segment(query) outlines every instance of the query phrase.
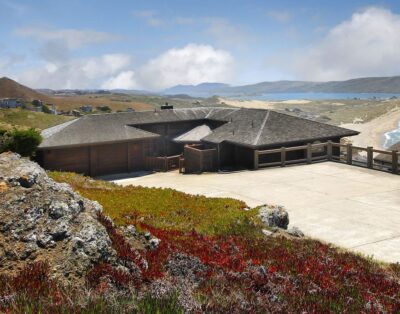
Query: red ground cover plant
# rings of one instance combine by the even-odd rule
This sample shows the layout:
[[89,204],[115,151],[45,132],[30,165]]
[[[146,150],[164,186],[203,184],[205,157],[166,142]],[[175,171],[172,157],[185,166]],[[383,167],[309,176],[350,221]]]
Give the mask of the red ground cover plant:
[[56,282],[49,277],[50,269],[47,263],[43,262],[35,262],[27,266],[15,276],[0,276],[0,312],[11,313],[23,313],[27,312],[38,313],[58,313],[61,305],[65,311],[71,308],[67,297],[59,288]]
[[[295,313],[304,311],[316,313],[343,312],[377,312],[400,313],[400,279],[395,273],[391,274],[374,263],[350,253],[343,252],[314,240],[296,240],[281,238],[249,238],[237,236],[205,236],[193,231],[189,233],[172,230],[164,230],[140,223],[139,228],[147,230],[162,241],[156,250],[138,251],[132,248],[118,233],[113,225],[105,218],[100,216],[100,220],[106,227],[112,239],[114,246],[120,257],[135,264],[141,271],[141,277],[136,283],[140,285],[164,276],[166,262],[173,253],[178,252],[198,257],[208,270],[206,274],[198,274],[205,277],[197,291],[206,301],[203,305],[205,311],[212,312],[230,311],[234,308],[249,312],[271,311],[276,312],[290,312]],[[102,272],[120,284],[127,283],[131,280],[116,272],[109,266],[101,265],[93,270],[94,278],[101,277]]]

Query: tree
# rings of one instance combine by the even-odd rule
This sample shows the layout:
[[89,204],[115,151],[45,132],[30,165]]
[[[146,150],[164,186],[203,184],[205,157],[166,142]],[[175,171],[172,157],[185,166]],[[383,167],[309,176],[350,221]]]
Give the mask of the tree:
[[0,152],[8,151],[12,151],[17,153],[25,157],[30,157],[34,156],[37,148],[40,144],[42,140],[40,133],[36,130],[32,128],[25,130],[12,129],[12,130],[3,132],[3,129],[0,133]]

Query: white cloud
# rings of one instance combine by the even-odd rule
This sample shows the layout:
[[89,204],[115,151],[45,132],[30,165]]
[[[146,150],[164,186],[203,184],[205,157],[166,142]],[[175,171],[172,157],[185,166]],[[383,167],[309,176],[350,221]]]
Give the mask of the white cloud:
[[69,89],[90,89],[94,88],[115,89],[141,89],[158,90],[180,84],[198,84],[204,82],[226,82],[232,79],[234,71],[234,60],[231,54],[225,50],[217,49],[209,45],[189,44],[181,48],[174,48],[166,51],[137,69],[133,67],[131,55],[118,53],[101,55],[96,57],[72,59],[56,58],[54,62],[47,58],[43,58],[40,63],[12,76],[22,83],[34,88]]
[[353,14],[350,20],[341,23],[330,30],[324,39],[305,50],[298,52],[294,60],[295,72],[298,78],[313,80],[337,80],[368,76],[383,76],[398,75],[400,72],[400,15],[395,14],[385,8],[369,7],[362,11],[357,12]]
[[112,77],[107,80],[102,84],[101,88],[106,89],[137,89],[138,85],[135,76],[135,72],[133,71],[123,71],[117,75]]
[[105,81],[118,75],[131,65],[131,56],[123,54],[107,54],[99,57],[95,57],[75,60],[63,63],[53,63],[47,62],[42,66],[30,69],[17,76],[18,80],[27,85],[34,88],[44,88],[42,87],[57,89],[75,89],[95,88],[101,85]]
[[290,12],[284,11],[279,11],[271,10],[266,13],[267,17],[271,19],[280,23],[285,23],[289,22],[292,18],[292,14]]
[[82,65],[81,70],[85,73],[88,78],[93,79],[97,77],[102,77],[114,74],[119,71],[128,67],[131,63],[131,57],[126,54],[107,54],[100,57],[95,58],[91,58],[85,61]]
[[66,47],[70,49],[74,49],[79,48],[86,45],[104,43],[114,41],[120,39],[120,36],[112,33],[95,31],[91,30],[69,29],[60,29],[56,30],[48,28],[34,27],[22,27],[24,28],[19,28],[14,31],[15,34],[22,37],[29,37],[33,39],[38,41],[51,42],[62,42]]
[[198,84],[204,82],[224,82],[228,81],[232,78],[234,62],[233,58],[229,52],[216,49],[208,45],[189,44],[181,49],[176,48],[168,50],[156,58],[150,61],[140,69],[139,74],[140,81],[145,88],[154,89],[161,89],[173,86],[179,84]]

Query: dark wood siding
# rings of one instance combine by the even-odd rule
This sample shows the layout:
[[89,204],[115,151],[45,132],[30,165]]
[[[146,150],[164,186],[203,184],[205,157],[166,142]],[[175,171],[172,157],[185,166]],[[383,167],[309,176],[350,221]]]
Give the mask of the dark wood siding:
[[157,141],[151,140],[140,141],[102,145],[98,145],[83,147],[46,150],[40,151],[40,162],[45,169],[61,171],[69,171],[94,176],[142,170],[146,169],[145,168],[144,156],[152,156],[157,149]]
[[138,142],[134,143],[129,143],[128,145],[129,152],[128,167],[128,171],[134,171],[143,170],[145,166],[144,161],[144,146],[143,142]]
[[91,159],[91,175],[102,175],[116,173],[122,173],[128,171],[128,143],[121,143],[119,144],[115,144],[96,146],[91,147],[90,151]]
[[78,148],[58,149],[50,150],[46,150],[42,152],[43,167],[49,170],[64,171],[68,171],[85,174],[90,174],[89,159],[89,147],[80,147]]

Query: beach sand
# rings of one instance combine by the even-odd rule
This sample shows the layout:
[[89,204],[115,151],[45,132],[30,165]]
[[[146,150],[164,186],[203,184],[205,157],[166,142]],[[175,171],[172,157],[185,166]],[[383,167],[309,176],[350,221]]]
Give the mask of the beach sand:
[[275,101],[253,100],[242,100],[223,98],[219,98],[219,101],[226,104],[231,106],[243,108],[264,109],[277,109],[275,105],[282,104],[291,104],[298,105],[307,104],[311,102],[312,101],[307,100],[295,99],[291,100],[279,101]]
[[363,147],[372,146],[378,149],[383,149],[384,138],[384,134],[398,128],[398,124],[400,120],[400,108],[396,108],[391,111],[368,122],[364,123],[355,123],[343,124],[340,126],[361,132],[359,135],[351,137],[350,139],[355,146],[359,146]]

